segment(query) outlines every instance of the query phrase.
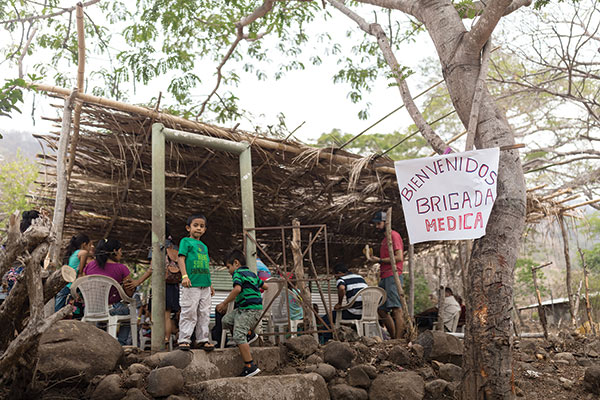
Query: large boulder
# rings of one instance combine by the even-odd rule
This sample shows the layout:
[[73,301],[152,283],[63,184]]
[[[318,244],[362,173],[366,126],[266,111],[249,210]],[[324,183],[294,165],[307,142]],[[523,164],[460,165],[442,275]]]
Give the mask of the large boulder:
[[191,385],[201,381],[221,378],[221,374],[218,367],[210,361],[209,357],[205,351],[194,351],[188,352],[178,351],[175,353],[185,353],[189,354],[191,358],[191,362],[185,366],[185,367],[182,371],[185,386]]
[[584,379],[584,386],[587,391],[600,395],[600,366],[591,366],[585,370]]
[[355,354],[351,347],[347,343],[343,343],[335,341],[332,341],[324,347],[324,361],[329,364],[339,369],[344,370],[350,367]]
[[297,355],[303,357],[307,357],[314,353],[318,348],[318,343],[316,339],[311,335],[304,335],[291,338],[285,342],[285,346],[291,351]]
[[439,377],[444,380],[449,382],[456,381],[462,381],[463,369],[456,365],[449,363],[446,364],[441,364],[439,367]]
[[423,356],[428,361],[435,360],[444,363],[448,363],[449,362],[459,366],[462,364],[463,344],[458,338],[440,331],[432,331],[428,330],[420,334],[415,342],[423,347]]
[[423,378],[416,373],[411,371],[404,371],[402,372],[395,372],[378,376],[372,383],[369,392],[369,400],[422,400],[425,393],[425,387]]
[[359,365],[349,369],[347,377],[349,384],[354,387],[368,388],[371,383],[371,379],[368,374],[366,370],[363,366]]
[[74,320],[63,320],[57,322],[41,336],[38,349],[39,357],[38,372],[55,379],[66,379],[81,376],[83,380],[90,381],[94,376],[107,374],[114,370],[117,364],[123,355],[123,350],[118,341],[103,330],[96,328],[93,324]]
[[306,374],[263,376],[259,375],[251,378],[226,378],[200,382],[195,385],[186,388],[186,392],[193,398],[197,400],[237,400],[241,399],[248,400],[282,399],[291,400],[326,400],[330,399],[326,383],[320,375],[314,373]]

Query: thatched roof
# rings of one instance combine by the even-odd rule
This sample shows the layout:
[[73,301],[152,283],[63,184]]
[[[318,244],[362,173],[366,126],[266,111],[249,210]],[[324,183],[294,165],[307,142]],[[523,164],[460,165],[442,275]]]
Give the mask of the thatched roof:
[[[342,258],[347,261],[360,256],[365,243],[376,244],[376,237],[369,222],[375,212],[394,205],[394,227],[407,239],[392,160],[380,159],[371,162],[357,155],[330,149],[319,149],[289,140],[283,141],[233,129],[227,129],[187,120],[140,107],[125,107],[115,102],[102,106],[103,100],[87,96],[82,108],[80,134],[74,168],[68,194],[74,210],[66,216],[65,237],[70,237],[74,232],[83,231],[95,238],[112,236],[124,243],[124,252],[132,259],[145,260],[150,242],[151,204],[151,127],[154,122],[161,122],[167,127],[203,135],[216,136],[236,141],[249,141],[252,146],[253,177],[256,227],[290,225],[295,217],[304,225],[327,224],[330,259]],[[236,155],[167,142],[166,178],[167,220],[174,236],[181,239],[185,234],[185,219],[193,212],[201,211],[207,216],[209,225],[205,239],[213,257],[241,243],[241,221],[239,183],[239,163]],[[56,157],[51,154],[41,156],[50,173],[54,172]],[[59,131],[41,137],[55,150]],[[281,233],[277,232],[266,241],[280,241]],[[321,240],[315,251],[322,253],[323,248]],[[59,125],[61,119],[53,119]]]

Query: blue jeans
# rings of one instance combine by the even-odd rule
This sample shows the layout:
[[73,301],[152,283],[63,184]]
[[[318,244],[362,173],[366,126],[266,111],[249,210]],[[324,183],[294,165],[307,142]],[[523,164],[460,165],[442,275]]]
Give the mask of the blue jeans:
[[66,301],[68,296],[70,293],[70,287],[66,286],[64,288],[59,291],[55,297],[55,312],[59,311],[61,309],[66,305]]
[[[127,345],[131,345],[132,341],[131,336],[131,327],[128,323],[127,325],[121,325],[118,330],[117,339],[122,346]],[[128,305],[122,302],[117,302],[119,303],[114,303],[109,311],[109,315],[128,315],[130,314]]]

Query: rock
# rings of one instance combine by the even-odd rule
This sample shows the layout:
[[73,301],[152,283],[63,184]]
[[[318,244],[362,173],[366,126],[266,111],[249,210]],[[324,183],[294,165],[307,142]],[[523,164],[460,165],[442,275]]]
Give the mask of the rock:
[[584,380],[584,386],[587,391],[597,394],[600,394],[600,366],[592,366],[585,369]]
[[572,390],[574,386],[574,382],[573,381],[563,377],[560,377],[559,380],[561,383],[563,388],[567,390]]
[[323,359],[319,356],[315,354],[312,354],[306,359],[306,363],[309,364],[318,364],[323,362]]
[[435,372],[433,368],[431,366],[427,365],[423,367],[416,370],[414,371],[417,373],[426,381],[428,381],[437,377]]
[[377,369],[372,365],[366,364],[362,364],[357,366],[362,369],[367,375],[370,379],[375,379],[377,376]]
[[536,352],[536,343],[533,341],[528,340],[519,343],[519,349],[524,352],[526,352],[532,354]]
[[97,328],[92,324],[74,320],[62,320],[54,324],[41,336],[38,349],[39,358],[38,367],[39,372],[56,380],[71,378],[81,374],[83,379],[89,382],[94,376],[107,374],[113,371],[123,356],[123,350],[118,341],[104,331]]
[[[577,359],[577,364],[584,367],[589,367],[595,365],[596,363],[590,359],[584,357],[580,357],[578,358]],[[564,360],[560,360],[563,361],[564,363]]]
[[564,365],[570,365],[570,362],[567,360],[555,360],[553,361],[555,364]]
[[[195,363],[198,358],[202,358],[202,362],[207,359],[211,363],[215,365],[221,375],[209,379],[214,379],[222,377],[236,377],[240,375],[243,369],[244,364],[239,351],[237,348],[227,348],[222,350],[207,353],[199,350],[193,351]],[[275,372],[280,370],[283,366],[287,350],[283,347],[253,347],[252,354],[254,360],[262,372]]]
[[425,392],[424,383],[423,379],[417,374],[411,371],[405,371],[401,372],[394,372],[378,376],[372,383],[369,392],[369,400],[398,400],[398,393],[402,394],[402,400],[422,400]]
[[401,345],[397,345],[391,350],[388,356],[388,359],[398,365],[402,366],[406,366],[410,365],[411,357],[409,352],[406,348]]
[[317,373],[306,374],[265,376],[260,375],[250,378],[225,378],[201,382],[186,388],[187,394],[196,400],[238,400],[242,399],[247,400],[284,399],[289,400],[316,400],[329,399],[329,393],[324,379]]
[[316,365],[314,372],[322,376],[325,380],[325,381],[329,381],[334,377],[336,373],[336,369],[332,366],[328,364],[322,363]]
[[462,368],[453,364],[448,363],[446,364],[442,364],[439,369],[439,374],[440,378],[450,382],[455,381],[462,381],[463,370]]
[[446,389],[448,385],[448,382],[442,379],[437,379],[432,381],[425,384],[425,391],[427,398],[434,400],[441,398]]
[[305,372],[308,373],[315,372],[316,368],[317,368],[317,364],[313,364],[306,366],[304,369]]
[[[185,386],[210,379],[217,379],[221,377],[221,373],[217,366],[210,361],[206,352],[202,350],[200,351],[192,350],[194,351],[187,352],[192,355],[192,361],[182,370],[182,374]],[[242,372],[240,368],[240,371],[236,375]],[[181,351],[177,353],[184,353]]]
[[335,341],[332,341],[324,347],[324,361],[337,368],[344,370],[350,367],[351,363],[355,356],[355,355],[351,348],[347,343],[343,343]]
[[179,369],[183,369],[187,367],[192,361],[193,355],[191,351],[172,351],[167,353],[162,358],[158,366],[159,367],[173,366]]
[[346,384],[338,384],[329,388],[329,392],[332,400],[368,400],[368,394],[366,390],[350,386]]
[[541,361],[542,360],[544,360],[544,355],[540,354],[541,353],[536,353],[535,356],[537,359]]
[[358,334],[352,327],[344,325],[341,325],[337,332],[338,334],[339,339],[344,342],[355,342],[357,341],[361,338]]
[[150,368],[142,364],[136,363],[131,365],[130,365],[127,371],[131,374],[140,373],[138,374],[146,375],[150,373]]
[[564,360],[568,361],[570,365],[574,365],[578,362],[577,361],[572,353],[566,352],[560,352],[562,353],[557,353],[554,357],[555,360]]
[[126,379],[123,385],[126,388],[139,388],[143,386],[144,381],[144,377],[142,374],[138,373],[133,373]]
[[144,357],[142,355],[134,353],[133,353],[126,355],[124,361],[121,362],[121,365],[125,368],[129,367],[130,365],[143,362]]
[[519,387],[515,387],[515,393],[517,397],[524,397],[525,395],[524,391],[520,388]]
[[371,379],[367,373],[362,366],[356,366],[351,368],[348,372],[347,379],[349,384],[354,387],[368,388],[371,383]]
[[298,372],[295,367],[289,366],[285,366],[281,371],[280,369],[279,374],[284,375],[288,375],[297,374]]
[[413,344],[410,348],[414,355],[420,359],[423,359],[424,355],[424,349],[422,345],[418,344]]
[[152,369],[157,368],[160,363],[162,355],[159,352],[148,357],[143,360],[143,364]]
[[317,351],[318,347],[318,343],[316,339],[311,335],[304,335],[289,339],[285,342],[285,346],[291,351],[296,354],[303,357],[307,357]]
[[148,400],[148,398],[140,389],[136,388],[132,388],[128,390],[126,396],[121,400]]
[[415,342],[423,347],[424,351],[424,357],[426,361],[435,360],[445,363],[450,362],[457,365],[462,365],[463,343],[457,338],[440,331],[432,331],[428,330],[419,335]]
[[359,340],[362,343],[368,347],[370,348],[374,347],[377,343],[379,343],[375,338],[367,336],[361,336]]
[[172,394],[176,394],[182,391],[184,385],[184,381],[182,373],[180,370],[173,366],[169,366],[152,370],[147,379],[148,382],[146,390],[152,397],[161,397],[168,396]]
[[121,386],[121,380],[119,374],[111,374],[102,379],[92,394],[91,399],[94,400],[118,400],[122,399],[125,395],[125,390]]
[[165,400],[189,400],[189,398],[185,396],[171,395]]
[[364,354],[370,354],[371,350],[371,349],[362,343],[360,342],[356,342],[352,344],[353,347],[356,352]]

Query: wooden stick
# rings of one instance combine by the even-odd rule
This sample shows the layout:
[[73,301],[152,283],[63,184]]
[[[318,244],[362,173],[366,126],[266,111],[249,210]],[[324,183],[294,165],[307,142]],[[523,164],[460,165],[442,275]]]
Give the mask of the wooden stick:
[[291,248],[293,256],[294,265],[293,269],[294,277],[297,281],[297,285],[299,289],[302,300],[303,298],[302,304],[304,319],[304,330],[312,330],[312,319],[310,318],[312,306],[310,300],[311,296],[304,281],[304,275],[303,256],[301,248],[301,237],[300,222],[298,219],[294,219],[291,224],[295,227],[292,230],[292,237]]
[[588,201],[571,206],[567,207],[562,210],[563,212],[566,211],[577,208],[587,205],[592,204],[599,202],[600,202],[600,198],[596,199]]
[[547,186],[547,184],[541,184],[543,185],[539,185],[532,188],[527,189],[526,191],[529,192],[535,191],[543,188]]
[[564,216],[560,213],[557,217],[560,226],[563,244],[563,254],[565,259],[566,269],[566,277],[567,293],[569,301],[569,308],[571,319],[571,325],[574,330],[576,323],[575,318],[577,311],[574,309],[572,287],[570,253],[569,249],[568,234],[564,220]]
[[[406,330],[408,339],[411,340],[417,336],[410,316],[408,312],[408,307],[402,285],[398,274],[393,245],[391,229],[392,219],[392,207],[389,207],[387,212],[386,221],[386,236],[388,248],[390,263],[391,264],[395,283],[401,300],[402,306],[401,311],[406,324]],[[396,332],[396,338],[400,338],[401,332]]]
[[585,289],[586,307],[586,311],[591,330],[594,336],[598,335],[597,334],[596,328],[593,321],[591,304],[589,298],[589,291],[588,274],[587,267],[584,254],[581,248],[577,248],[582,262],[582,266],[584,275]]
[[482,51],[481,64],[479,73],[473,97],[467,132],[465,151],[468,151],[473,149],[476,132],[477,128],[482,95],[484,91],[487,74],[490,55],[490,50],[492,46],[492,39],[490,37],[484,46]]
[[60,263],[59,257],[62,244],[62,237],[66,208],[67,188],[68,184],[66,172],[66,165],[67,151],[71,126],[72,106],[78,90],[73,90],[70,95],[65,100],[63,114],[62,128],[57,151],[57,184],[51,235],[55,239],[50,251],[51,257],[51,269],[56,269]]
[[572,192],[572,189],[568,188],[566,189],[564,189],[558,190],[547,196],[542,197],[540,200],[540,201],[544,201],[549,200],[553,198],[557,197],[563,194]]
[[[85,38],[83,4],[77,3],[76,8],[76,12],[78,47],[78,62],[77,85],[78,93],[84,93],[84,88],[85,55]],[[75,160],[80,128],[80,122],[82,103],[78,101],[75,105],[73,121],[73,134],[71,139],[70,154],[68,161],[67,172],[67,182],[70,182],[71,173],[74,165]]]
[[543,329],[545,339],[548,339],[548,333],[546,317],[544,307],[543,309],[541,297],[537,282],[537,270],[539,268],[533,268],[531,269],[533,280],[534,287],[536,295],[538,302],[538,311],[540,319]]

